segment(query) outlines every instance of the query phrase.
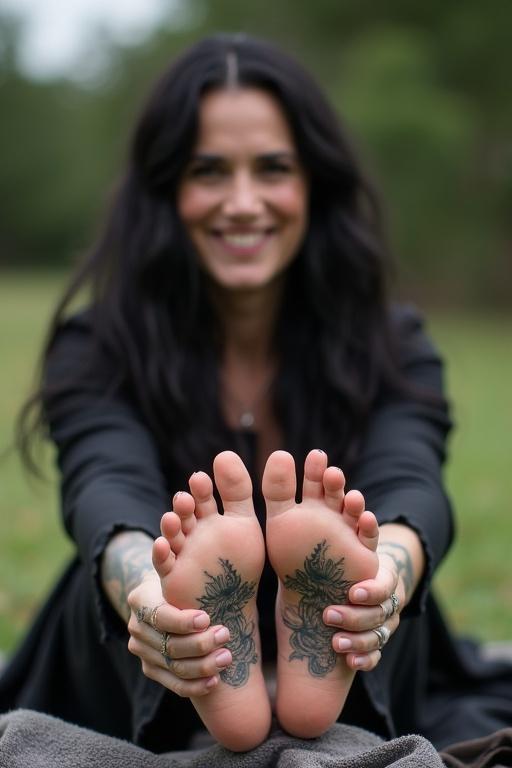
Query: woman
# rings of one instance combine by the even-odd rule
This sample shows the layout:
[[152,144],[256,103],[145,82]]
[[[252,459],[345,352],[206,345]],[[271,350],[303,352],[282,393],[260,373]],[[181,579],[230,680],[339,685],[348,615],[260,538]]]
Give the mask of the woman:
[[[448,724],[434,680],[453,690],[462,668],[429,594],[430,578],[452,540],[452,516],[440,477],[449,420],[442,390],[440,362],[412,309],[389,307],[385,289],[387,257],[380,232],[377,204],[333,112],[312,79],[293,60],[264,42],[241,36],[219,36],[195,44],[164,74],[144,109],[134,135],[128,165],[101,237],[58,306],[46,350],[42,388],[34,403],[58,448],[65,528],[77,544],[77,553],[0,684],[0,709],[27,706],[159,750],[184,748],[203,721],[215,737],[232,749],[250,749],[266,737],[271,719],[267,686],[278,655],[276,712],[283,728],[308,738],[324,731],[337,717],[388,737],[415,730],[442,744],[494,730],[505,721],[478,708],[468,730],[464,705]],[[69,317],[68,306],[85,287],[92,291],[88,308]],[[302,504],[295,504],[297,471],[303,478]],[[344,476],[336,467],[341,465],[354,490],[344,495]],[[160,518],[173,496],[173,512]],[[209,476],[213,458],[216,492]]]

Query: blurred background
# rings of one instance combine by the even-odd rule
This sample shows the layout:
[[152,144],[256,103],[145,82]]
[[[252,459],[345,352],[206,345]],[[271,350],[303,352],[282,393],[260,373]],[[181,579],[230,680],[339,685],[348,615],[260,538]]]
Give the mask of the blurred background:
[[[204,34],[219,31],[243,31],[268,37],[289,50],[316,74],[351,130],[362,157],[383,196],[391,243],[397,262],[396,296],[418,303],[428,317],[430,331],[447,361],[447,376],[457,428],[451,443],[447,480],[457,514],[458,540],[437,578],[436,589],[456,629],[490,640],[512,639],[512,581],[509,550],[512,477],[510,462],[512,355],[512,99],[510,94],[512,5],[508,0],[412,3],[407,0],[267,0],[246,4],[231,0],[0,0],[0,453],[10,446],[15,415],[31,386],[40,345],[51,309],[73,264],[92,241],[124,157],[131,126],[151,82],[177,52]],[[72,548],[60,530],[56,484],[50,447],[41,451],[48,482],[29,481],[12,452],[0,462],[0,650],[11,651]]]

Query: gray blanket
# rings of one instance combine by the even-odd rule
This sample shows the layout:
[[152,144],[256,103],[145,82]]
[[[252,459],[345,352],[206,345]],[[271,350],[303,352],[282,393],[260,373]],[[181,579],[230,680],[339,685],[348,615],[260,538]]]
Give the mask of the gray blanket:
[[405,736],[386,742],[376,736],[358,728],[336,724],[322,738],[304,741],[290,737],[275,728],[265,743],[248,753],[233,753],[217,745],[189,751],[169,753],[157,755],[126,742],[96,733],[45,715],[25,710],[17,710],[0,717],[0,768],[221,768],[361,768],[443,768],[443,763],[433,746],[425,739],[416,735]]

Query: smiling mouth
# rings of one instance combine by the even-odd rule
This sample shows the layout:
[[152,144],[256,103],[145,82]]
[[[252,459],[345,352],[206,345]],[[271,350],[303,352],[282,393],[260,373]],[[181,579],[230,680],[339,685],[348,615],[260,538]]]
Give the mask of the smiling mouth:
[[268,229],[255,232],[238,232],[234,233],[215,231],[214,235],[221,240],[224,245],[231,249],[239,251],[252,251],[262,246],[274,231],[273,229]]

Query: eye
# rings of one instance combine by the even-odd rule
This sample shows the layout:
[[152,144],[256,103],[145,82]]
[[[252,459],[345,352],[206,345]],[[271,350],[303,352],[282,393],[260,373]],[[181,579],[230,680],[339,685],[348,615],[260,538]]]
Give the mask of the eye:
[[291,173],[293,170],[291,163],[284,160],[272,159],[267,159],[262,161],[260,169],[261,169],[261,172],[267,175],[283,175]]
[[221,160],[223,159],[214,156],[210,157],[206,156],[202,157],[200,156],[192,160],[187,171],[187,177],[204,181],[213,181],[226,175],[227,171],[226,164]]
[[217,164],[197,163],[199,164],[192,165],[188,171],[188,175],[193,178],[207,178],[222,175],[223,171]]

